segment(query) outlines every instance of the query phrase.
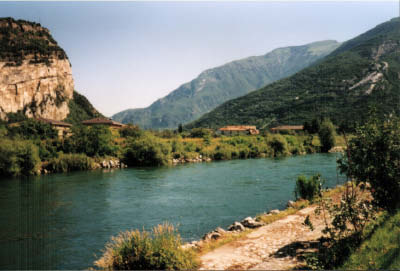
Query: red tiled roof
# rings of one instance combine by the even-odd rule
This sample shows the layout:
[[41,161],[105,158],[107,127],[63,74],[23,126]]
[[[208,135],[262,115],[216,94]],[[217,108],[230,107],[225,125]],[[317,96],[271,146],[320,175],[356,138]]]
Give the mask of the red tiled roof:
[[108,125],[117,126],[121,127],[125,125],[124,124],[114,121],[110,119],[104,118],[95,118],[93,119],[82,121],[82,124],[88,125],[95,124],[99,124]]
[[56,120],[49,119],[43,118],[36,118],[36,120],[41,122],[48,123],[52,125],[57,126],[70,127],[73,126],[69,123],[64,122]]
[[280,126],[276,126],[278,127],[271,128],[271,130],[303,130],[304,126],[302,125],[284,125]]
[[219,129],[221,131],[242,131],[253,130],[257,130],[256,127],[257,126],[248,126],[244,125],[240,125],[238,126],[226,126]]

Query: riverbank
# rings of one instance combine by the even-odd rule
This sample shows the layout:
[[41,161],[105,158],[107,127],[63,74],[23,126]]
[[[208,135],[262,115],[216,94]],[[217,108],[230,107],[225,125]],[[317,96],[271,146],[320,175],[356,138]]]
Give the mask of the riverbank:
[[[308,201],[288,202],[289,207],[283,211],[273,210],[265,214],[260,215],[255,218],[248,217],[242,221],[233,223],[226,231],[220,228],[218,228],[214,231],[205,235],[201,241],[193,242],[182,246],[187,249],[194,249],[198,255],[201,263],[200,270],[217,270],[238,269],[245,270],[249,269],[274,270],[282,270],[287,269],[300,268],[305,266],[305,255],[316,251],[317,240],[324,234],[322,232],[325,227],[325,221],[320,217],[315,215],[316,204],[309,205]],[[335,188],[324,193],[324,197],[330,197],[335,203],[339,200],[344,189],[343,185]],[[312,231],[304,225],[304,221],[307,216],[313,221],[314,230]],[[250,223],[246,223],[246,221],[253,221]]]

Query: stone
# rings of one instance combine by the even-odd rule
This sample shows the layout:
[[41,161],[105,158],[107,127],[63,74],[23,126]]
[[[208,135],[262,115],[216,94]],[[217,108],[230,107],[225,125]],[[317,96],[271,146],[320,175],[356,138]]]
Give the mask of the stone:
[[296,202],[289,200],[287,204],[287,207],[290,208],[294,208],[295,207],[295,203]]
[[277,209],[275,209],[270,211],[269,210],[269,214],[275,215],[280,213],[281,212]]
[[210,232],[204,235],[202,239],[205,240],[215,240],[219,239],[222,235],[222,234],[218,232],[213,231],[211,232]]
[[244,219],[240,222],[244,227],[251,228],[255,228],[263,226],[264,224],[263,222],[259,222],[255,220],[251,217],[248,217]]
[[[24,57],[20,65],[9,65],[4,61],[0,61],[0,118],[6,119],[6,113],[15,113],[19,111],[23,111],[27,117],[39,117],[57,120],[62,120],[66,118],[69,113],[69,100],[73,99],[74,83],[72,75],[71,65],[68,58],[59,57],[59,54],[50,54],[47,59],[47,63],[35,63],[34,58],[34,54],[25,52]],[[16,33],[20,33],[19,29],[29,29],[34,36],[42,32],[49,32],[49,30],[41,26],[33,26],[25,23],[19,24],[12,23],[12,27],[17,29]],[[58,45],[43,35],[42,40],[53,46]],[[15,34],[20,38],[23,34]]]
[[239,222],[234,222],[233,224],[228,227],[228,231],[244,231],[245,229],[245,227]]

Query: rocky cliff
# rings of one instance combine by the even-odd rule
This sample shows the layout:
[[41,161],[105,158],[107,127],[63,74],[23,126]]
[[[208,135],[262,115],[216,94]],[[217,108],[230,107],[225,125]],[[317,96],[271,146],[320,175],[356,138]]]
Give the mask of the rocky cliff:
[[66,118],[69,113],[69,100],[73,98],[74,85],[70,63],[65,53],[51,36],[49,30],[38,24],[21,20],[15,20],[11,18],[0,18],[0,119],[7,119],[7,114],[21,112],[29,117],[41,117],[58,120],[62,120]]

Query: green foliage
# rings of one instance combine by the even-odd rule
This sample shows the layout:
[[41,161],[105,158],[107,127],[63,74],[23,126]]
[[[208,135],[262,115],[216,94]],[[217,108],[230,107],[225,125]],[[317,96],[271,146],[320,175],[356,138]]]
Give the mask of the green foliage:
[[[167,96],[153,103],[149,108],[126,110],[114,115],[113,119],[126,123],[132,123],[137,124],[145,129],[163,129],[167,128],[174,129],[181,123],[187,123],[196,119],[228,100],[241,96],[275,81],[293,74],[310,65],[325,56],[340,45],[334,41],[323,41],[300,46],[296,46],[277,49],[265,55],[243,59],[226,64],[222,66],[208,70],[200,74],[197,78],[173,91]],[[228,122],[232,119],[228,115],[224,122]],[[203,125],[201,127],[211,128],[211,126]],[[247,122],[237,122],[237,124],[249,123]]]
[[321,151],[324,152],[328,152],[331,148],[335,146],[335,129],[331,121],[326,119],[321,123],[321,125],[318,134],[321,144]]
[[323,181],[321,178],[320,173],[309,178],[303,175],[299,176],[298,177],[296,182],[295,191],[294,190],[296,199],[302,198],[311,201],[313,201],[315,197],[320,196],[321,192]]
[[57,138],[58,133],[50,124],[41,122],[34,119],[27,119],[27,120],[20,122],[8,127],[8,135],[13,138],[28,139],[40,139],[42,140],[52,138]]
[[50,170],[50,172],[66,172],[82,170],[88,170],[93,168],[93,159],[92,159],[88,157],[84,154],[66,154],[60,153],[57,157],[50,159],[47,164],[46,167],[47,170]]
[[376,219],[376,211],[373,207],[372,203],[364,193],[363,186],[358,187],[350,181],[346,186],[345,190],[339,203],[335,204],[328,198],[324,198],[320,199],[319,204],[315,211],[316,216],[324,217],[325,227],[322,232],[325,235],[319,239],[319,248],[318,252],[307,259],[308,267],[314,269],[334,269],[341,265],[347,258],[359,245],[365,237],[365,229],[369,222]]
[[357,180],[357,182],[368,182],[371,186],[371,191],[376,205],[386,209],[392,211],[399,207],[400,201],[399,197],[400,193],[400,119],[397,117],[389,116],[383,119],[379,119],[373,116],[366,124],[358,128],[354,137],[350,142],[348,148],[349,157],[343,157],[339,162],[340,169],[348,176]]
[[26,115],[21,111],[19,111],[15,113],[7,113],[8,123],[13,123],[25,121],[28,119]]
[[32,175],[36,174],[40,166],[40,161],[38,148],[30,141],[21,141],[4,139],[0,139],[0,176],[13,176],[28,175]]
[[170,157],[171,150],[171,146],[162,141],[149,133],[145,133],[141,138],[135,139],[131,139],[127,142],[127,146],[124,152],[124,162],[129,166],[158,166],[167,164]]
[[[325,117],[331,119],[336,125],[340,124],[345,120],[351,119],[352,124],[347,126],[354,126],[354,123],[363,123],[367,117],[366,108],[371,105],[376,105],[380,115],[391,113],[400,114],[399,102],[400,98],[400,82],[397,75],[400,71],[400,60],[398,50],[388,48],[377,58],[376,53],[387,44],[398,44],[400,40],[400,19],[396,19],[386,22],[363,34],[345,43],[331,54],[315,64],[291,76],[273,83],[241,97],[227,101],[192,123],[188,124],[185,128],[201,127],[216,128],[231,124],[237,124],[250,123],[259,127],[269,127],[279,124],[290,124],[297,125],[305,122],[309,122],[318,117]],[[374,73],[381,73],[382,77],[375,85],[373,91],[369,91],[372,83],[356,84]],[[388,65],[387,69],[383,69],[385,61]]]
[[113,140],[113,136],[109,128],[105,126],[101,125],[95,125],[90,127],[82,126],[74,126],[72,132],[74,133],[64,141],[64,148],[65,152],[72,153],[84,153],[89,156],[93,157],[94,156],[116,155],[118,148],[115,144]]
[[194,128],[190,131],[190,135],[189,136],[193,138],[202,138],[211,136],[212,132],[212,130],[203,128]]
[[287,142],[283,136],[279,134],[276,134],[275,136],[274,134],[270,140],[268,140],[268,144],[269,144],[273,151],[273,156],[276,157],[285,156],[289,154],[288,146]]
[[392,216],[385,219],[380,227],[377,228],[370,237],[365,239],[360,246],[346,261],[339,269],[342,270],[395,270],[400,269],[400,211],[396,211],[398,212]]
[[102,269],[109,270],[194,270],[199,266],[194,253],[189,250],[185,250],[181,248],[182,242],[179,234],[172,225],[166,223],[153,228],[152,232],[143,231],[141,232],[137,230],[133,231],[128,231],[120,233],[117,237],[113,237],[107,245],[102,257],[95,262],[96,266]]
[[[0,60],[7,62],[6,66],[17,66],[21,65],[23,60],[30,59],[30,63],[41,63],[50,64],[51,58],[66,59],[67,57],[63,49],[58,46],[57,42],[53,39],[48,30],[42,27],[38,24],[22,20],[15,20],[11,18],[0,18],[0,22],[4,24],[0,28]],[[32,30],[23,30],[24,25],[32,27]]]
[[82,121],[90,119],[99,117],[103,117],[103,115],[96,110],[86,97],[80,94],[76,91],[74,89],[73,95],[73,99],[69,100],[69,111],[70,111],[65,121],[76,125],[80,125]]
[[121,136],[126,138],[128,137],[139,138],[143,133],[137,125],[128,124],[120,129],[119,132]]

